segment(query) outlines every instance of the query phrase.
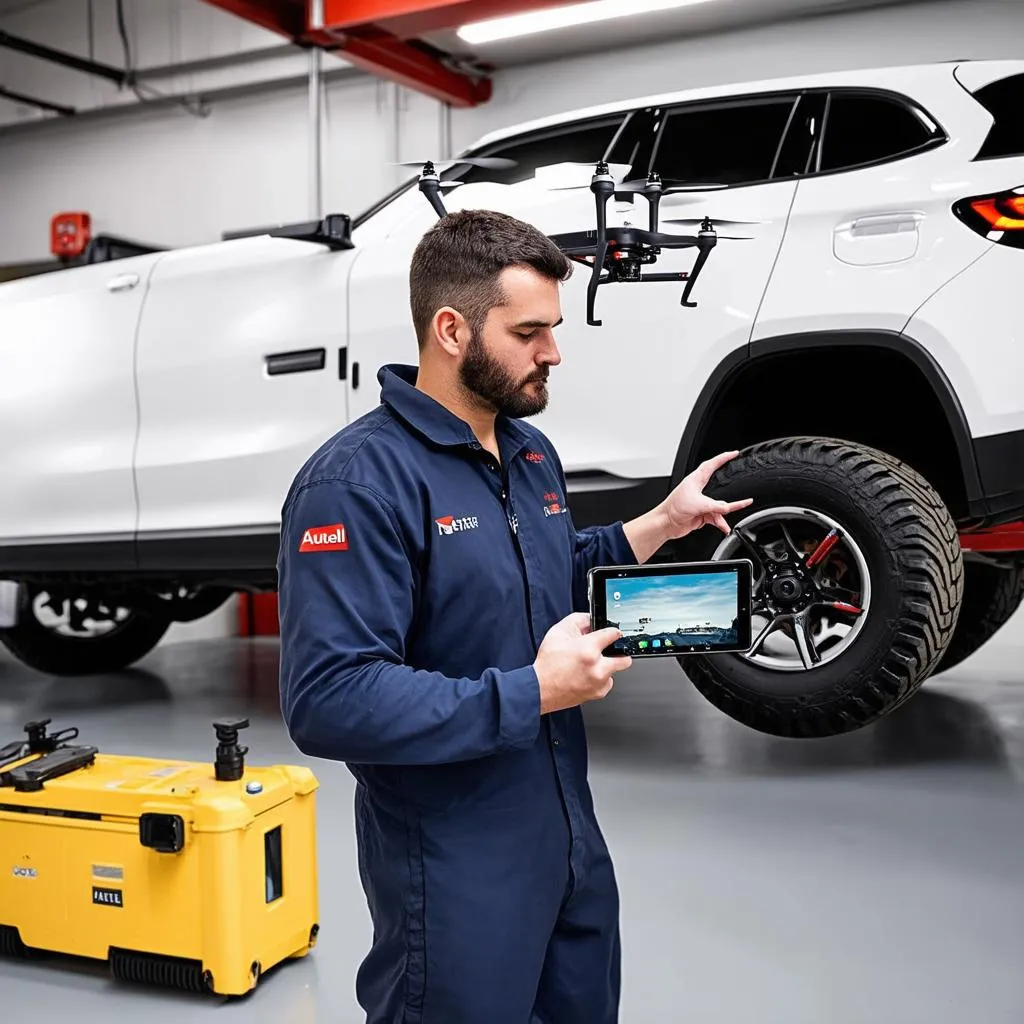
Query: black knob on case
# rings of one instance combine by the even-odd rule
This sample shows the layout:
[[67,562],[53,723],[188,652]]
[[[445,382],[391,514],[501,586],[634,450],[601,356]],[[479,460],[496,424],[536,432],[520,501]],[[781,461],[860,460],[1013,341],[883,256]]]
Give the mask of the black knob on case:
[[248,719],[234,719],[215,722],[214,727],[218,741],[215,764],[215,773],[218,781],[236,781],[242,778],[244,771],[244,755],[248,753],[248,748],[239,746],[237,742],[239,729],[247,728],[250,724]]
[[43,751],[46,746],[46,728],[53,720],[48,718],[43,720],[35,721],[26,724],[24,728],[28,735],[28,739],[30,752],[34,753]]

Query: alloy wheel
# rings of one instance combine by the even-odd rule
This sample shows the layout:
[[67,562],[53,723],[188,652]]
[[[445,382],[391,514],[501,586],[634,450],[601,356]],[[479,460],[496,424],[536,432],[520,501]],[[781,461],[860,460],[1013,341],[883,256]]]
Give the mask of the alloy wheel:
[[839,522],[820,512],[794,505],[759,510],[738,521],[714,551],[713,560],[748,558],[753,565],[752,648],[740,657],[759,668],[788,672],[813,670],[840,657],[855,641],[866,620],[871,602],[871,579],[866,557],[854,538]]

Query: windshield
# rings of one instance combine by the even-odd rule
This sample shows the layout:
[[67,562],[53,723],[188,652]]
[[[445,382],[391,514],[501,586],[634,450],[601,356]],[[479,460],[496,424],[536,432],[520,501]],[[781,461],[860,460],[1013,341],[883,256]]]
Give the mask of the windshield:
[[[615,144],[617,149],[626,145],[621,130],[626,115],[621,112],[580,121],[557,124],[545,129],[493,143],[477,151],[459,154],[440,175],[441,180],[457,180],[466,184],[481,182],[512,184],[533,177],[537,168],[566,162],[592,165]],[[354,230],[417,184],[418,174],[400,185],[357,216],[351,224]],[[508,169],[478,168],[458,161],[460,157],[467,158],[477,156],[512,158],[516,165]]]
[[383,197],[379,199],[370,207],[352,219],[352,229],[357,228],[368,219],[383,209],[417,183],[419,174],[402,183]]

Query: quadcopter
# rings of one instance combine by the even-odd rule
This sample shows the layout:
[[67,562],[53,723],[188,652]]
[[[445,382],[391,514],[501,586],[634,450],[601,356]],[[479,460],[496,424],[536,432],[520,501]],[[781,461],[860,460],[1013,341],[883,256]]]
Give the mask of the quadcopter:
[[[722,184],[664,183],[657,172],[651,171],[645,179],[616,182],[606,161],[597,162],[590,184],[596,203],[597,229],[553,234],[548,237],[571,259],[592,271],[587,290],[587,324],[600,327],[603,322],[595,317],[596,294],[600,285],[622,282],[686,282],[679,304],[692,309],[698,304],[690,300],[691,293],[719,237],[740,238],[745,236],[719,236],[710,218],[704,217],[695,236],[660,232],[658,223],[661,198],[671,193],[705,191],[724,188]],[[635,195],[643,196],[649,204],[649,225],[646,230],[630,226],[608,227],[607,206],[610,199],[632,202]],[[441,191],[463,184],[457,181],[442,181],[432,160],[409,165],[422,166],[418,186],[440,218],[447,213],[441,198]],[[698,248],[698,254],[691,271],[644,273],[642,267],[656,262],[662,249]],[[452,159],[451,164],[499,168],[515,166],[514,161],[501,158],[467,158]]]

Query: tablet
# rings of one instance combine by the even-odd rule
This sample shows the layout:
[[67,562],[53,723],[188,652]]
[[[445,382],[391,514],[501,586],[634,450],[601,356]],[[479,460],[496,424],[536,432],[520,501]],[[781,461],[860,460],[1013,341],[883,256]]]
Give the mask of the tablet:
[[588,573],[592,629],[616,626],[624,636],[604,651],[607,656],[648,657],[747,652],[752,646],[751,625],[752,563],[746,559],[708,562],[596,567]]

